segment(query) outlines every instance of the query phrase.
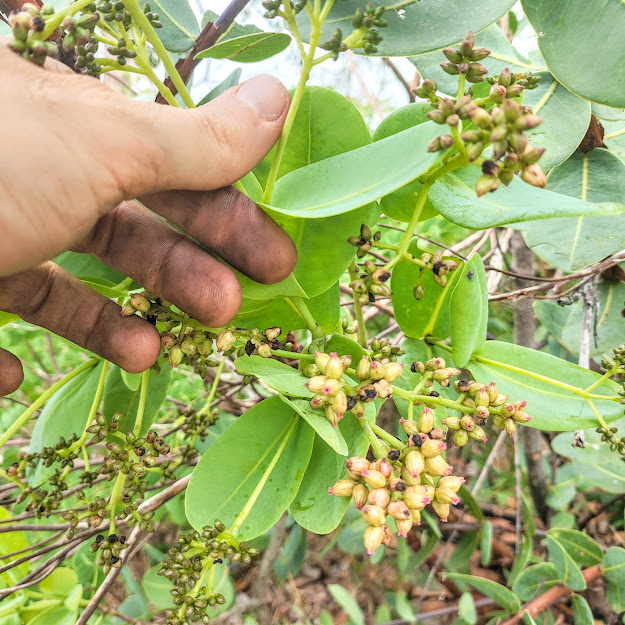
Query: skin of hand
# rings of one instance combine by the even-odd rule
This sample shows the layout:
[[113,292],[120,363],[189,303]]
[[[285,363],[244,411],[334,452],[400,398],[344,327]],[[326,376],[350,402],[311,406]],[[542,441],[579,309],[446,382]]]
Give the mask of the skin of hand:
[[[290,237],[250,199],[230,185],[252,170],[279,138],[290,103],[289,93],[279,81],[267,75],[259,75],[229,90],[208,104],[191,111],[128,99],[91,77],[49,71],[24,60],[0,45],[0,119],[4,120],[0,163],[0,308],[68,339],[131,372],[141,372],[153,364],[160,354],[159,333],[153,325],[135,316],[121,318],[119,305],[92,290],[49,259],[68,249],[93,255],[210,327],[223,326],[235,316],[241,304],[241,288],[234,271],[169,224],[163,217],[255,281],[270,284],[285,279],[295,266],[297,255]],[[0,397],[17,389],[24,378],[20,360],[0,347]]]

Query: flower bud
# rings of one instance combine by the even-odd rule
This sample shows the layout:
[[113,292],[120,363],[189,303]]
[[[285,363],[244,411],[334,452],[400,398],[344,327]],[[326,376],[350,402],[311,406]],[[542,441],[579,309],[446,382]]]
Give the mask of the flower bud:
[[348,370],[350,366],[352,361],[352,357],[349,355],[344,355],[340,357],[340,358],[344,372]]
[[451,476],[442,477],[439,481],[437,486],[446,488],[451,490],[457,492],[464,483],[466,483],[466,479],[461,476],[457,476],[449,475]]
[[447,427],[451,429],[456,430],[460,429],[461,425],[461,421],[459,417],[449,417],[446,419],[442,420],[442,424],[447,426]]
[[352,493],[352,497],[354,501],[355,505],[358,510],[361,510],[367,501],[369,490],[364,484],[356,484],[353,488]]
[[305,385],[308,389],[310,391],[314,393],[321,393],[326,386],[327,378],[326,376],[312,376],[309,380]]
[[161,344],[164,348],[168,350],[172,348],[173,346],[177,344],[177,337],[170,333],[166,333],[161,336]]
[[445,360],[440,357],[436,357],[438,358],[433,358],[425,362],[425,370],[430,371],[435,371],[439,369],[445,369]]
[[387,382],[391,383],[401,376],[403,371],[404,365],[396,362],[388,362],[384,367],[384,378]]
[[182,362],[184,355],[179,345],[174,345],[170,350],[168,355],[170,364],[171,364],[172,368],[177,368],[180,363]]
[[495,400],[491,402],[492,407],[497,407],[501,406],[506,403],[508,399],[508,395],[498,394]]
[[216,342],[216,346],[217,350],[223,352],[227,351],[233,347],[236,341],[236,337],[233,332],[228,330],[224,330],[218,335]]
[[402,428],[407,435],[415,434],[419,432],[419,428],[417,422],[413,420],[409,420],[402,417],[399,421]]
[[385,379],[381,379],[374,383],[373,387],[376,391],[379,398],[384,399],[392,395],[393,390],[389,382]]
[[374,555],[377,549],[382,543],[385,536],[385,532],[382,526],[370,526],[365,530],[364,537],[364,542],[368,555]]
[[463,61],[462,55],[459,50],[452,48],[446,48],[442,50],[442,52],[450,62],[457,64]]
[[373,488],[381,488],[386,486],[387,478],[379,471],[371,469],[365,469],[361,474],[367,484]]
[[419,485],[407,487],[403,494],[403,500],[408,507],[412,510],[416,509],[421,510],[428,504],[431,503],[430,497],[426,495],[425,488]]
[[438,515],[442,522],[447,522],[450,511],[450,505],[447,503],[441,503],[435,500],[432,503],[432,507],[435,513]]
[[126,301],[121,308],[121,317],[129,316],[134,315],[137,311],[130,301]]
[[370,378],[370,361],[368,356],[363,356],[359,362],[356,369],[356,375],[359,380],[363,381]]
[[370,363],[369,368],[369,377],[374,380],[379,380],[384,378],[385,372],[385,366],[378,361],[375,360]]
[[354,406],[350,409],[352,413],[353,414],[358,418],[360,418],[364,417],[366,407],[365,405],[361,400],[357,399]]
[[328,361],[325,366],[325,375],[335,380],[340,380],[344,372],[343,365],[342,361],[336,353],[331,353]]
[[538,161],[544,153],[546,148],[542,147],[537,147],[539,148],[534,148],[527,150],[522,154],[522,158],[523,162],[527,165],[532,164]]
[[477,406],[475,410],[475,412],[478,418],[485,419],[489,416],[490,412],[487,406]]
[[407,537],[408,533],[412,527],[413,524],[412,513],[408,519],[396,519],[395,522],[398,532],[398,537]]
[[424,441],[420,449],[421,454],[426,458],[433,458],[440,455],[446,448],[446,444],[445,442],[429,439]]
[[412,521],[413,525],[421,525],[421,511],[417,509],[412,509],[411,511]]
[[381,508],[386,508],[389,503],[390,499],[390,495],[389,491],[385,488],[373,488],[368,492],[367,502],[373,506],[377,506]]
[[373,385],[367,385],[359,388],[359,396],[361,400],[366,403],[376,400],[378,394],[377,391]]
[[456,505],[460,500],[455,491],[451,489],[439,486],[437,486],[435,492],[435,501],[440,503],[444,503]]
[[485,432],[481,426],[476,425],[474,429],[467,434],[475,440],[483,442],[487,442],[487,438]]
[[404,465],[412,478],[418,480],[425,467],[425,458],[421,451],[417,450],[413,450],[407,454],[404,460]]
[[491,51],[487,48],[481,48],[474,49],[469,56],[470,61],[475,62],[482,60],[491,54]]
[[430,408],[424,407],[423,411],[418,420],[418,430],[423,433],[428,434],[430,433],[434,426],[434,416],[433,412]]
[[538,116],[530,113],[522,116],[521,118],[516,121],[516,127],[521,130],[529,130],[534,128],[541,124],[543,120]]
[[395,492],[402,492],[406,490],[406,485],[405,481],[400,478],[396,477],[391,477],[388,482],[388,487],[390,491]]
[[363,518],[368,525],[377,526],[381,526],[385,522],[386,514],[383,508],[379,506],[375,505],[367,504],[362,510]]
[[148,312],[151,306],[151,302],[141,293],[132,293],[130,296],[130,301],[134,308],[139,311],[144,313]]
[[339,421],[343,416],[336,413],[330,405],[326,405],[324,408],[326,418],[330,423],[334,427],[338,427]]
[[513,418],[509,417],[505,419],[504,424],[504,428],[510,437],[513,437],[515,433],[517,428],[516,423]]
[[515,411],[512,417],[516,423],[526,423],[530,421],[532,419],[530,415],[523,411]]
[[387,513],[391,516],[396,519],[400,519],[405,520],[411,519],[411,513],[408,507],[404,501],[398,500],[391,502],[388,506]]
[[459,47],[461,54],[465,57],[470,57],[471,53],[472,53],[475,42],[475,38],[472,32],[469,32],[461,43]]
[[340,380],[328,377],[325,381],[322,389],[321,390],[322,393],[327,396],[334,396],[339,393],[341,389],[341,385]]
[[485,109],[480,107],[477,107],[471,111],[471,119],[476,126],[481,129],[487,130],[491,129],[493,125],[493,121],[491,116]]
[[381,458],[374,462],[372,468],[381,472],[387,479],[391,477],[392,471],[392,466],[390,462],[385,458]]
[[486,387],[481,387],[475,397],[475,402],[477,406],[488,406],[490,402],[489,396]]
[[190,338],[185,338],[180,344],[181,351],[185,354],[192,355],[197,353],[197,347]]
[[407,487],[420,485],[420,476],[413,477],[409,469],[404,465],[403,465],[401,469],[401,476],[402,480],[406,483]]
[[454,446],[458,448],[462,447],[468,443],[469,437],[469,433],[463,429],[459,429],[454,432],[453,439]]
[[457,75],[459,74],[459,70],[458,65],[450,62],[445,62],[440,64],[440,66],[443,70],[446,73],[450,75]]
[[427,458],[425,462],[427,474],[428,473],[431,475],[438,476],[442,476],[449,475],[453,470],[452,466],[447,463],[441,456],[437,456],[432,458]]
[[505,418],[500,415],[494,414],[492,419],[495,426],[501,430],[505,429]]
[[347,410],[347,399],[346,395],[344,391],[340,390],[336,395],[332,397],[330,404],[339,417],[340,419]]
[[320,372],[325,374],[325,369],[328,362],[330,358],[330,355],[317,351],[314,356],[315,356],[315,362]]
[[265,335],[268,341],[272,342],[278,339],[282,332],[282,328],[277,326],[275,327],[269,328],[265,330]]
[[329,401],[328,397],[322,394],[316,394],[310,401],[310,406],[314,409],[320,409],[327,405]]
[[507,403],[509,404],[502,405],[500,411],[501,414],[504,418],[511,417],[517,409],[513,403]]
[[352,479],[341,479],[328,489],[329,494],[340,497],[351,497],[353,493],[353,490],[357,483]]
[[525,182],[533,186],[541,188],[545,188],[546,184],[546,177],[541,167],[536,163],[534,163],[525,167],[522,172],[521,177]]

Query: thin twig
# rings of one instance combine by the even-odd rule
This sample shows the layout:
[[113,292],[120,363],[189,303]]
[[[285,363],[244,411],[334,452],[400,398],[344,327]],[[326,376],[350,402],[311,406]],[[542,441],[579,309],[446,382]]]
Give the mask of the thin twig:
[[397,66],[388,58],[384,56],[383,62],[390,68],[404,88],[408,96],[410,104],[411,103],[415,102],[415,95],[410,85],[405,78]]

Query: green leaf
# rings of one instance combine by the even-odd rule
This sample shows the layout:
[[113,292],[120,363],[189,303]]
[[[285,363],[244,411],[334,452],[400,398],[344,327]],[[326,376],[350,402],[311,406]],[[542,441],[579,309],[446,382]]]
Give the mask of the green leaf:
[[346,456],[348,452],[347,444],[338,427],[333,427],[327,419],[323,410],[313,409],[310,405],[309,401],[300,399],[291,400],[284,396],[280,395],[280,399],[297,412],[315,431],[318,436],[338,454]]
[[478,617],[474,600],[472,594],[469,592],[464,592],[461,596],[459,601],[458,608],[459,615],[463,622],[469,625],[476,625]]
[[365,625],[365,621],[363,613],[360,607],[351,593],[341,585],[337,584],[332,584],[328,586],[329,592],[335,600],[346,613],[354,623],[356,625]]
[[[425,336],[434,336],[438,338],[447,338],[450,333],[450,301],[452,293],[463,270],[463,263],[454,258],[460,267],[447,275],[448,281],[447,286],[443,288],[435,282],[430,271],[422,271],[420,267],[407,259],[399,261],[393,270],[391,281],[392,294],[391,298],[397,322],[404,333],[408,336],[414,338],[421,338]],[[414,296],[414,287],[420,283],[424,290],[424,296],[418,301]],[[416,240],[410,244],[409,252],[416,256],[421,254]]]
[[604,576],[608,581],[625,588],[625,549],[619,547],[611,546],[605,554],[602,566],[602,572]]
[[582,590],[586,588],[586,582],[577,563],[571,556],[564,547],[552,534],[548,533],[546,539],[546,543],[549,554],[550,561],[553,562],[558,572],[558,575],[563,584],[574,590]]
[[[311,456],[314,434],[312,429],[284,403],[277,396],[265,400],[248,410],[211,445],[194,470],[186,493],[185,508],[187,517],[192,526],[199,530],[218,519],[228,527],[232,525],[254,491],[292,426],[295,418],[299,420],[249,515],[240,529],[238,539],[247,540],[260,535],[275,523],[292,502],[298,491]],[[244,450],[245,453],[233,453],[233,449]]]
[[625,79],[625,52],[620,44],[619,34],[625,29],[625,17],[620,0],[607,0],[594,7],[591,20],[588,14],[588,4],[582,0],[552,0],[547,3],[537,0],[522,0],[523,9],[535,30],[540,33],[538,40],[540,50],[552,74],[569,90],[593,102],[621,108],[625,107],[625,95],[621,87]]
[[499,605],[510,613],[517,613],[521,608],[521,603],[518,597],[510,590],[500,584],[488,579],[457,573],[449,573],[448,577],[455,581],[462,581],[474,587],[483,594],[492,599]]
[[[426,115],[431,109],[430,104],[425,102],[415,102],[394,111],[379,124],[373,135],[373,141],[378,141],[410,128],[429,121]],[[387,195],[381,199],[381,208],[383,213],[391,218],[406,222],[410,221],[415,210],[418,197],[423,185],[417,181],[414,181]],[[427,198],[418,221],[423,221],[432,217],[437,214],[430,201]]]
[[90,254],[85,254],[67,251],[54,258],[52,261],[80,279],[90,279],[97,278],[107,280],[114,284],[121,282],[126,278],[123,274],[112,269]]
[[602,550],[598,543],[592,538],[586,534],[580,531],[572,529],[567,529],[555,528],[548,531],[548,535],[556,539],[578,565],[582,568],[586,568],[602,562],[604,555]]
[[347,212],[368,204],[392,192],[410,182],[423,173],[440,158],[441,153],[427,153],[427,147],[431,140],[440,134],[440,128],[431,121],[403,131],[369,145],[334,156],[291,172],[277,181],[270,205],[262,204],[272,212],[311,219],[332,216]]
[[352,366],[355,367],[361,359],[363,355],[367,354],[366,350],[356,341],[342,334],[335,333],[326,344],[326,352],[329,353],[335,352],[339,355],[350,355],[352,358]]
[[152,11],[159,13],[159,20],[164,26],[156,31],[166,49],[171,52],[184,52],[191,49],[200,30],[196,17],[187,0],[150,0]]
[[262,32],[229,39],[213,46],[199,53],[195,58],[196,60],[208,58],[219,59],[227,59],[242,63],[252,63],[262,61],[278,54],[287,48],[291,41],[290,35],[283,33],[270,33]]
[[541,79],[537,87],[531,90],[526,90],[523,94],[523,104],[531,107],[534,113],[540,116],[544,121],[537,127],[527,132],[528,139],[532,147],[544,147],[546,151],[538,163],[545,171],[563,162],[574,152],[586,133],[590,122],[591,108],[589,102],[578,97],[560,84],[547,72],[538,73]]
[[[103,398],[103,411],[108,419],[116,412],[120,410],[123,414],[119,428],[121,432],[128,432],[134,427],[140,396],[140,385],[134,390],[130,389],[126,384],[123,378],[121,369],[116,366],[111,366],[107,378]],[[146,403],[142,423],[141,433],[145,434],[149,430],[166,398],[172,380],[173,370],[167,365],[157,374],[151,370],[149,378]]]
[[[384,40],[378,45],[376,55],[385,56],[410,56],[430,52],[461,41],[469,30],[476,33],[499,19],[514,4],[509,0],[473,0],[470,12],[461,0],[440,0],[436,2],[409,2],[388,6],[383,18],[388,22],[388,28],[383,29]],[[340,28],[344,34],[352,32],[351,18],[362,5],[358,0],[349,0],[335,4],[324,24],[321,41],[327,41],[332,35],[336,28]],[[310,22],[303,11],[298,18],[298,25],[303,38],[307,42],[310,32]],[[375,0],[372,5],[379,6],[385,4],[379,0]]]
[[[237,22],[233,22],[226,32],[220,37],[220,41],[225,41],[234,38],[256,33],[261,33],[264,31],[252,24],[240,24]],[[210,10],[206,10],[202,18],[201,23],[203,29],[209,21],[214,23],[219,19],[220,15]]]
[[613,611],[619,613],[625,611],[625,586],[608,582],[606,589],[606,597]]
[[259,379],[270,388],[289,397],[302,397],[309,398],[314,395],[304,386],[309,380],[300,371],[277,360],[266,358],[256,355],[238,357],[234,363],[238,373],[242,375],[250,375]]
[[[0,561],[1,565],[5,565],[14,560],[20,557],[19,555],[9,558],[2,557],[2,555],[25,549],[29,546],[29,541],[25,533],[21,531],[13,531],[0,533]],[[29,573],[29,562],[24,562],[3,573],[0,579],[0,583],[5,582],[7,587],[13,584],[16,584]],[[0,521],[6,521],[12,518],[12,514],[5,508],[0,505]]]
[[61,597],[67,597],[79,583],[78,575],[73,569],[66,567],[60,567],[53,570],[51,574],[46,577],[40,584],[40,588],[43,593],[57,595]]
[[481,560],[482,566],[487,567],[491,558],[492,549],[493,527],[492,523],[488,521],[483,521],[481,528]]
[[39,614],[29,621],[29,625],[75,625],[77,615],[77,611],[71,611],[63,606]]
[[457,280],[450,299],[450,311],[452,352],[455,363],[459,367],[464,367],[473,353],[481,348],[486,340],[486,327],[488,315],[488,295],[484,265],[479,254],[474,254],[466,264]]
[[455,546],[453,551],[445,562],[446,569],[453,572],[467,572],[469,563],[477,548],[479,539],[477,531],[471,530],[464,534]]
[[573,620],[575,625],[594,625],[594,619],[591,608],[585,598],[578,594],[573,594],[571,598],[571,605],[573,612]]
[[[543,352],[520,346],[496,341],[488,341],[467,366],[476,379],[488,382],[495,381],[500,392],[514,398],[524,399],[528,402],[527,411],[533,419],[526,425],[546,430],[562,431],[596,427],[596,417],[584,397],[568,389],[584,389],[601,378],[598,374]],[[594,399],[593,403],[607,421],[613,421],[623,416],[618,402]],[[620,387],[612,381],[606,381],[593,390],[594,394],[616,397]]]
[[396,593],[395,598],[395,609],[400,618],[409,623],[416,623],[416,618],[413,606],[412,606],[407,598],[405,591],[401,591]]
[[[249,306],[252,310],[242,309],[232,322],[238,327],[250,329],[257,328],[266,328],[278,325],[282,328],[283,333],[298,329],[306,329],[307,325],[297,310],[284,299],[264,300],[244,300],[244,305]],[[339,283],[337,282],[326,291],[317,296],[306,300],[306,304],[316,322],[324,333],[332,333],[336,328],[340,314],[340,300]]]
[[111,299],[116,299],[124,295],[124,292],[113,288],[115,284],[108,280],[97,278],[90,279],[82,279],[81,281],[95,291]]
[[625,205],[610,203],[595,204],[531,186],[516,178],[511,183],[509,187],[501,187],[494,192],[478,198],[475,193],[475,183],[481,171],[473,165],[443,176],[433,185],[429,196],[435,209],[439,211],[449,221],[468,228],[483,229],[514,223],[563,217],[617,215],[625,212]]
[[471,513],[475,517],[478,522],[482,522],[484,520],[484,516],[478,501],[464,483],[458,491],[458,495],[465,504]]
[[289,297],[293,296],[300,297],[307,297],[307,293],[304,291],[293,273],[289,274],[285,279],[275,284],[267,285],[258,283],[241,273],[237,273],[237,277],[241,285],[244,298],[263,301],[279,297]]
[[[625,246],[625,215],[614,216],[576,217],[518,224],[529,247],[539,256],[551,264],[566,271],[575,271],[599,261]],[[618,157],[603,149],[596,149],[585,153],[577,152],[561,165],[550,172],[547,185],[550,191],[592,202],[620,202],[625,195],[625,165]]]
[[541,563],[531,566],[521,572],[512,585],[512,591],[518,596],[521,601],[527,601],[534,597],[538,591],[545,592],[554,586],[558,585],[561,581],[555,565],[551,562],[541,562]]
[[131,374],[121,369],[121,376],[125,384],[130,391],[135,391],[139,388],[141,384],[142,374],[139,373],[135,374]]
[[[30,449],[33,454],[46,447],[58,443],[61,436],[68,440],[74,435],[80,437],[83,433],[96,390],[99,383],[103,365],[102,361],[95,366],[80,374],[60,389],[46,404],[36,422],[33,430]],[[30,473],[28,480],[30,484],[38,486],[40,481],[53,473],[52,467],[47,468],[40,464]]]
[[238,85],[240,80],[242,70],[241,68],[237,68],[232,72],[219,84],[215,87],[197,103],[197,106],[201,106],[215,99],[223,93],[234,86]]
[[10,323],[11,323],[16,320],[19,319],[19,316],[9,313],[2,311],[0,311],[0,327],[1,327]]
[[540,322],[557,342],[562,344],[562,334],[571,311],[572,306],[561,306],[552,300],[535,300],[533,304],[535,314]]
[[[335,482],[347,476],[344,457],[336,454],[319,436],[315,436],[312,456],[298,492],[290,507],[290,511],[297,523],[309,531],[319,534],[328,534],[338,526],[350,503],[350,498],[330,496],[328,490]],[[347,444],[349,456],[364,455],[369,447],[369,443],[357,419],[349,412],[339,423],[339,430]],[[368,403],[365,414],[369,420],[373,420],[375,413],[374,404]]]
[[304,563],[306,554],[307,544],[306,533],[298,524],[294,523],[287,539],[282,547],[273,567],[274,574],[280,579],[285,580],[290,574],[296,576]]
[[520,552],[515,558],[511,569],[510,570],[507,580],[508,585],[512,587],[527,564],[532,554],[532,549],[533,543],[530,535],[526,533],[523,536]]
[[[371,136],[362,115],[354,104],[340,93],[332,89],[318,86],[309,86],[305,89],[284,149],[278,172],[278,179],[290,172],[314,163],[361,147],[371,143]],[[262,186],[266,185],[267,179],[276,151],[275,146],[254,170]]]
[[[492,53],[480,62],[487,68],[489,74],[498,75],[506,66],[513,72],[527,73],[528,71],[535,73],[546,69],[545,63],[534,64],[523,58],[513,46],[504,32],[496,23],[475,36],[475,48],[485,47]],[[446,94],[456,96],[458,88],[458,77],[449,75],[442,70],[440,64],[446,60],[440,50],[429,54],[410,57],[407,59],[416,66],[423,79],[434,80],[438,86],[438,90]],[[531,92],[527,91],[524,94],[525,98]]]

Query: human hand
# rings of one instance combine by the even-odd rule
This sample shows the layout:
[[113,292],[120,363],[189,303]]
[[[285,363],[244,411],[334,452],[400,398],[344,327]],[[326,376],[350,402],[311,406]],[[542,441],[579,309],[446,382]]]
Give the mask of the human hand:
[[[128,99],[90,77],[50,72],[27,62],[0,45],[0,82],[3,86],[0,117],[5,122],[0,160],[0,308],[64,337],[133,373],[149,368],[161,352],[158,332],[151,324],[137,317],[121,318],[119,305],[94,291],[48,259],[67,249],[91,254],[212,328],[226,324],[238,313],[242,290],[234,272],[160,218],[164,217],[253,280],[271,284],[286,278],[296,263],[296,250],[288,235],[246,196],[230,186],[253,168],[279,138],[290,101],[286,89],[270,76],[257,76],[198,109],[186,110]],[[18,388],[24,376],[17,357],[0,348],[0,396]]]

